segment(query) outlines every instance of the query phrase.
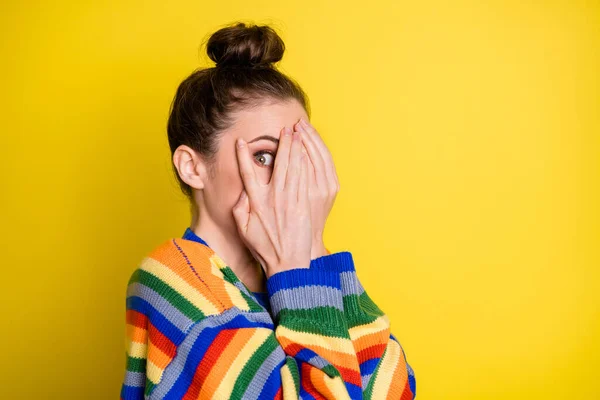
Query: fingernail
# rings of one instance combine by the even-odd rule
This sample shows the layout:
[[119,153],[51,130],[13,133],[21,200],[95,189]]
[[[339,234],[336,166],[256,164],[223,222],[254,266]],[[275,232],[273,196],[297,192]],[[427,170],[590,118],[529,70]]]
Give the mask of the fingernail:
[[307,121],[303,118],[301,118],[300,121],[303,126],[307,127],[308,125]]
[[240,138],[238,138],[237,141],[237,147],[240,148],[244,147],[245,143],[244,139]]
[[243,191],[242,191],[241,195],[241,199],[245,199],[246,198],[246,194],[245,190]]
[[284,135],[286,136],[290,136],[291,132],[291,129],[287,127],[285,127],[284,130]]

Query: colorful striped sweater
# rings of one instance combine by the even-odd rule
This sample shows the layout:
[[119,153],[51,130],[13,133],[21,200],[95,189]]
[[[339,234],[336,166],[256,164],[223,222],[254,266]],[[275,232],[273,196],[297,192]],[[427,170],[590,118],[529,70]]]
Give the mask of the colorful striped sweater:
[[126,353],[125,372],[120,394],[122,400],[141,399],[415,399],[416,381],[401,345],[391,332],[389,319],[368,296],[357,277],[351,252],[333,253],[311,260],[310,268],[278,272],[267,279],[267,293],[251,292],[215,252],[188,227],[182,237],[165,241],[148,254],[132,274],[127,287],[126,300]]

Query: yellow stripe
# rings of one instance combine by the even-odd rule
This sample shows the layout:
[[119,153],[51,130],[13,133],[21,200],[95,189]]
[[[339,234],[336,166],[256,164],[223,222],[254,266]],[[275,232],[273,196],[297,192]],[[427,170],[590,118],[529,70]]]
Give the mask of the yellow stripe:
[[390,327],[390,323],[389,319],[387,315],[382,315],[372,322],[367,324],[354,327],[349,329],[349,333],[352,340],[356,340],[366,335],[371,334],[376,332],[380,332]]
[[324,383],[331,393],[335,395],[335,399],[347,400],[351,400],[344,382],[341,377],[330,377],[325,373],[321,371],[322,378]]
[[396,368],[398,368],[401,352],[400,347],[396,341],[390,339],[388,342],[387,350],[381,361],[381,365],[377,373],[373,388],[372,398],[377,399],[385,399],[390,388],[393,375]]
[[150,257],[145,257],[140,265],[140,270],[141,269],[150,273],[157,277],[170,286],[197,307],[206,315],[212,315],[220,313],[216,306],[207,298],[195,288],[189,284],[177,274],[158,261]]
[[244,297],[242,296],[242,292],[236,286],[229,282],[225,280],[224,275],[221,269],[228,267],[224,262],[215,252],[209,259],[211,263],[211,270],[213,274],[222,278],[225,289],[233,305],[241,310],[246,311],[250,310],[248,303]]
[[237,379],[250,358],[252,357],[258,348],[262,345],[272,332],[271,330],[263,328],[256,328],[253,334],[241,349],[237,357],[232,361],[227,373],[223,376],[220,384],[216,389],[214,393],[219,395],[219,398],[230,398]]
[[147,358],[146,363],[146,376],[155,384],[159,383],[161,379],[164,369],[162,369],[157,366],[149,360]]
[[137,358],[144,359],[147,357],[147,344],[145,343],[133,342],[133,341],[129,343],[128,348],[128,352],[129,356]]
[[292,374],[288,364],[287,363],[281,368],[281,373],[283,392],[283,399],[295,399],[299,398],[299,394],[296,390],[296,388]]
[[218,277],[219,277],[224,279],[224,275],[222,271],[220,270],[226,266],[224,262],[220,257],[215,254],[217,253],[213,253],[209,258],[209,260],[211,263],[211,273]]
[[327,336],[304,332],[296,331],[288,328],[283,325],[278,325],[276,329],[276,337],[283,336],[288,338],[292,341],[306,347],[319,346],[329,350],[331,350],[350,355],[355,355],[355,350],[352,341],[346,338]]

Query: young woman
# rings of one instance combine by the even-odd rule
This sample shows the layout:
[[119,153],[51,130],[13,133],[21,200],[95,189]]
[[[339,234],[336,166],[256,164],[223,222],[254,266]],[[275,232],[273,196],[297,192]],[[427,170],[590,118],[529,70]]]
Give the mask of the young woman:
[[350,251],[330,253],[323,244],[324,226],[339,188],[332,157],[316,129],[309,122],[308,99],[297,83],[273,67],[284,55],[284,43],[271,27],[237,24],[217,30],[208,40],[207,53],[217,66],[195,71],[180,84],[174,99],[168,123],[168,135],[175,176],[190,202],[193,219],[180,238],[167,239],[143,259],[128,283],[126,302],[126,369],[120,397],[124,399],[414,399],[416,391],[414,374],[396,337],[391,333],[389,318],[373,303],[358,280]]

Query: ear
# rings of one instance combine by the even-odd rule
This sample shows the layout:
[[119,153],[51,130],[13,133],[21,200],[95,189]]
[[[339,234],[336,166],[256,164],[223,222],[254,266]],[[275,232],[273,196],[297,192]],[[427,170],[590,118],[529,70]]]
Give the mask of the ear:
[[180,145],[173,154],[172,161],[181,179],[191,187],[195,189],[203,189],[207,178],[207,167],[204,160],[197,152],[187,145]]

